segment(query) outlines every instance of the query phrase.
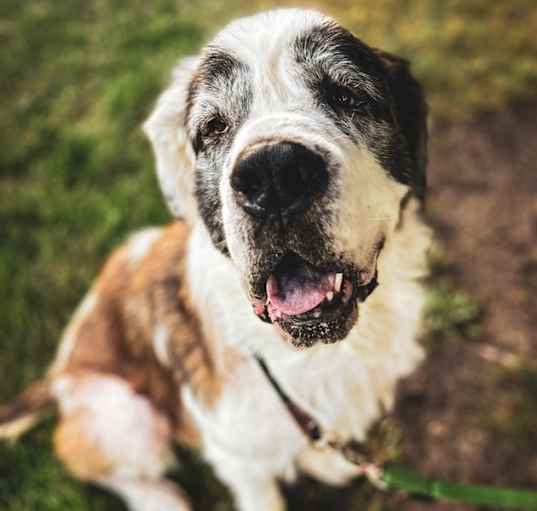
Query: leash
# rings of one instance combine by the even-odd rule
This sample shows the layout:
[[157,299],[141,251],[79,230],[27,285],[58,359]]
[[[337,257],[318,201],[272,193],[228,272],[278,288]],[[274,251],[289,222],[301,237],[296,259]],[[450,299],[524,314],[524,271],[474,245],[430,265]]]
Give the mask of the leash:
[[284,404],[294,421],[309,441],[311,448],[323,450],[330,449],[339,453],[349,462],[359,468],[361,472],[377,488],[386,491],[401,491],[413,496],[438,500],[447,500],[462,503],[500,508],[537,510],[537,492],[516,490],[489,486],[455,483],[427,478],[412,469],[400,464],[388,463],[381,464],[370,461],[363,447],[356,441],[342,439],[336,432],[324,432],[318,421],[291,399],[275,379],[264,360],[256,354],[255,356],[258,364],[271,385]]

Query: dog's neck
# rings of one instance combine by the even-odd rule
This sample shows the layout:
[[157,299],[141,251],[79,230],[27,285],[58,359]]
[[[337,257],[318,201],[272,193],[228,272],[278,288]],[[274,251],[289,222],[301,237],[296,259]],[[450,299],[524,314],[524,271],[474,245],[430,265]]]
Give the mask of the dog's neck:
[[[325,427],[333,426],[330,420],[338,415],[330,409],[340,405],[339,400],[347,399],[349,390],[362,405],[361,420],[348,421],[355,424],[362,423],[355,430],[365,430],[363,420],[368,424],[379,415],[379,406],[390,408],[396,382],[412,371],[422,358],[422,350],[417,341],[424,298],[421,280],[426,274],[426,251],[430,243],[430,231],[421,221],[415,211],[407,211],[398,231],[394,232],[384,249],[378,265],[379,285],[365,303],[360,304],[358,322],[346,339],[336,344],[320,345],[299,351],[283,339],[272,325],[262,323],[252,311],[241,282],[239,273],[231,260],[216,250],[210,242],[207,231],[201,223],[193,227],[188,251],[187,276],[193,300],[204,326],[204,334],[212,347],[217,365],[220,357],[231,346],[248,356],[255,352],[267,361],[274,375],[282,384],[291,397],[313,413],[321,414],[319,418]],[[363,413],[368,406],[370,413]]]

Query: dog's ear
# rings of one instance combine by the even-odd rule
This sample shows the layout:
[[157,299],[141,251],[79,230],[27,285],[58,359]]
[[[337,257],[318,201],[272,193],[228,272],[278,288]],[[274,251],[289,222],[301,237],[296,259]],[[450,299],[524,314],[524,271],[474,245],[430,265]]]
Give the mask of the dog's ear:
[[394,113],[410,154],[414,168],[417,173],[414,184],[417,195],[422,198],[425,194],[427,158],[427,114],[428,110],[422,86],[411,73],[409,64],[405,59],[382,51],[376,50],[388,72],[389,84],[394,101]]
[[186,219],[191,219],[195,207],[194,200],[192,171],[194,163],[194,154],[187,136],[185,114],[189,86],[198,64],[198,57],[188,57],[181,60],[174,69],[171,83],[159,98],[151,114],[143,125],[143,129],[151,142],[156,160],[156,166],[159,183],[168,207],[174,217],[182,217]]

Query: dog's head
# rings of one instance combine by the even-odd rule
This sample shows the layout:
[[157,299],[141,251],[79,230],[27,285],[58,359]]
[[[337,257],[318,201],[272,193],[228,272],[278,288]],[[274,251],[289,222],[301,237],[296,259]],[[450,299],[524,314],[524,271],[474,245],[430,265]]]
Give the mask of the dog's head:
[[318,341],[329,343],[343,339],[358,319],[358,307],[383,279],[377,272],[377,261],[387,239],[396,228],[406,199],[412,195],[422,201],[425,190],[426,145],[426,108],[420,86],[410,74],[406,61],[369,47],[332,20],[312,11],[280,10],[242,19],[226,27],[197,57],[185,59],[177,67],[170,87],[165,91],[144,127],[155,149],[160,184],[171,211],[192,223],[201,217],[216,247],[232,259],[239,271],[256,315],[274,324],[295,346],[310,346]]

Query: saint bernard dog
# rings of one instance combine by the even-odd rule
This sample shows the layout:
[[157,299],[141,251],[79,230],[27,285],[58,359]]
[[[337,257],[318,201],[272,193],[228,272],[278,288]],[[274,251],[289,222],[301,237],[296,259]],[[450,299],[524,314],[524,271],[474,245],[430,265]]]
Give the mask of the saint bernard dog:
[[0,437],[15,437],[32,426],[47,409],[57,409],[60,421],[53,438],[56,453],[76,477],[116,492],[132,511],[182,511],[191,509],[188,499],[165,475],[174,461],[174,442],[197,447],[232,493],[240,511],[282,511],[286,506],[277,481],[292,481],[299,470],[330,484],[342,485],[361,472],[336,452],[312,448],[256,361],[261,357],[282,389],[328,431],[362,442],[371,424],[392,405],[397,381],[414,370],[424,355],[418,342],[430,232],[423,219],[427,154],[426,106],[422,90],[405,60],[366,45],[333,20],[313,11],[284,9],[243,18],[228,25],[198,55],[181,60],[143,128],[154,148],[159,183],[175,222],[135,233],[112,255],[67,326],[56,357],[46,376],[0,410]]

